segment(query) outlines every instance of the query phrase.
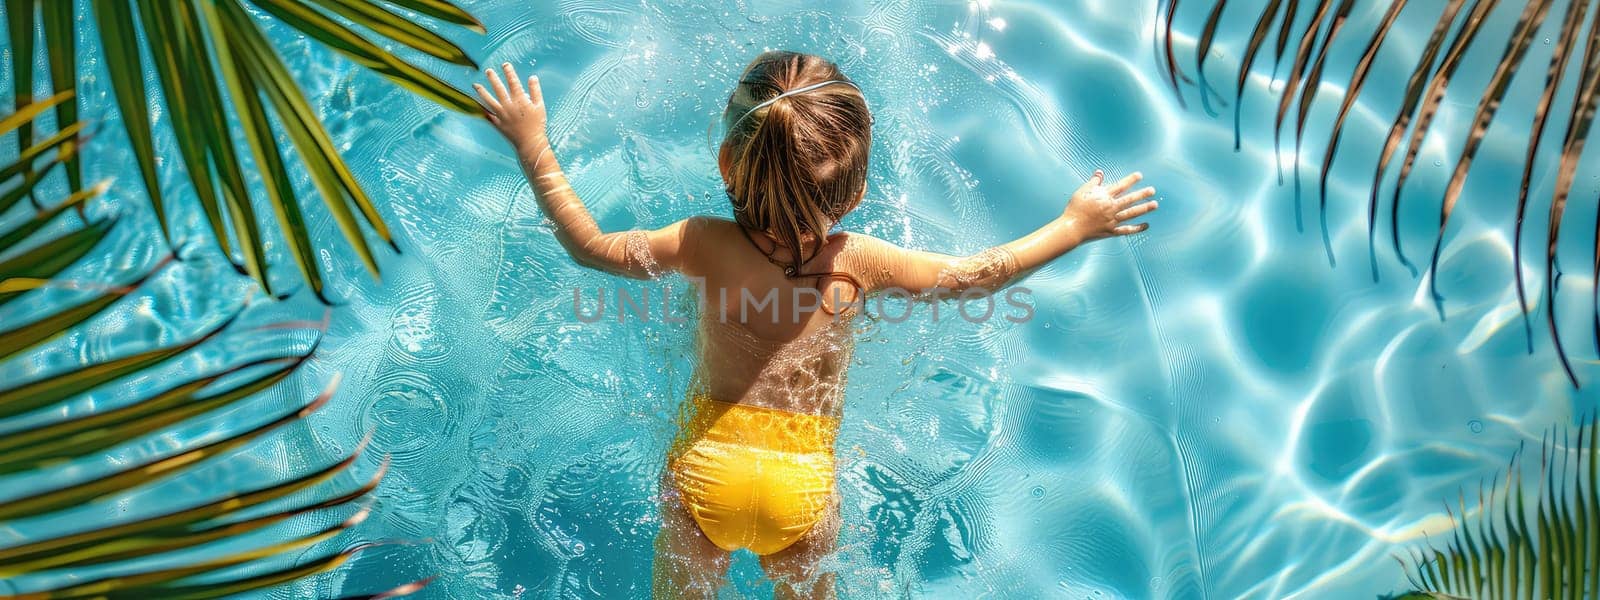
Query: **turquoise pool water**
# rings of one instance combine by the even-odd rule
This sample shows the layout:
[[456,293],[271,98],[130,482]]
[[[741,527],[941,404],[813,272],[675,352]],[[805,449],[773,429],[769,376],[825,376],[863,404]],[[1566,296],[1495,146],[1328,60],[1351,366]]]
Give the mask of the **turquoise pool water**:
[[[1518,444],[1595,407],[1600,376],[1586,330],[1589,272],[1575,267],[1561,290],[1583,392],[1569,387],[1542,332],[1528,355],[1512,291],[1508,220],[1529,121],[1513,108],[1494,129],[1454,219],[1439,278],[1448,318],[1437,318],[1425,286],[1380,247],[1376,283],[1366,262],[1365,184],[1405,76],[1396,62],[1382,64],[1352,118],[1330,181],[1329,227],[1338,264],[1329,266],[1317,228],[1296,229],[1294,196],[1273,171],[1267,71],[1258,69],[1245,98],[1244,151],[1233,152],[1232,120],[1178,107],[1153,58],[1154,2],[997,0],[932,2],[894,1],[491,0],[468,3],[490,34],[458,38],[480,62],[536,71],[553,103],[551,134],[577,188],[606,227],[658,225],[698,213],[728,214],[704,132],[747,59],[767,48],[788,48],[831,56],[863,87],[877,119],[868,200],[844,225],[914,247],[973,252],[1044,223],[1093,169],[1144,172],[1163,200],[1148,235],[1086,246],[1030,278],[1039,311],[1033,322],[875,324],[861,333],[839,447],[845,525],[833,563],[844,598],[953,597],[1176,598],[1368,598],[1405,587],[1391,553],[1448,529],[1441,502],[1499,470]],[[616,287],[618,280],[574,267],[551,238],[507,149],[490,128],[424,103],[315,45],[290,41],[284,48],[351,163],[380,204],[405,253],[384,259],[381,286],[345,257],[324,256],[336,307],[317,361],[263,404],[301,402],[339,372],[344,384],[313,425],[250,452],[243,465],[149,491],[136,502],[167,503],[192,493],[323,464],[373,432],[372,450],[394,460],[369,522],[332,545],[400,539],[283,596],[362,591],[434,574],[426,598],[646,597],[649,585],[657,476],[691,367],[688,326],[661,322],[579,324],[571,317],[571,287]],[[113,354],[195,331],[248,292],[245,282],[212,283],[218,265],[200,259],[151,284],[152,295],[26,364],[0,366],[2,377]],[[1451,96],[1421,156],[1400,227],[1414,257],[1432,240],[1441,191],[1475,97]],[[116,240],[125,250],[82,267],[88,272],[147,264],[157,252],[119,127],[107,127],[97,150],[122,159],[90,173],[129,181],[107,207],[135,217]],[[1359,47],[1336,47],[1310,129],[1326,128]],[[250,408],[121,452],[107,463],[210,435],[267,409]],[[726,597],[768,595],[753,555],[737,556]],[[303,293],[286,303],[255,308],[251,320],[320,318],[322,309]],[[1246,31],[1223,32],[1209,69],[1219,83],[1231,79]],[[1568,217],[1591,222],[1600,185],[1591,156]],[[115,119],[107,82],[85,79],[84,113]],[[1500,48],[1480,43],[1459,79],[1480,86]],[[1539,94],[1539,68],[1519,76],[1505,105],[1526,108]],[[1582,266],[1594,241],[1580,224],[1561,249]],[[1179,16],[1179,46],[1187,49],[1205,14],[1191,7]],[[1361,2],[1347,27],[1370,28],[1385,7]],[[1493,40],[1511,27],[1516,7],[1501,7],[1484,35]],[[1419,13],[1403,16],[1398,31],[1426,31],[1432,21]],[[1384,52],[1416,54],[1422,40],[1401,35]],[[334,249],[343,245],[325,217],[311,226]],[[181,231],[200,230],[193,207],[176,218]],[[303,348],[311,335],[288,331],[277,341]],[[193,370],[229,357],[204,354],[181,367]],[[1536,43],[1528,64],[1542,66],[1550,47]],[[475,74],[448,70],[448,79],[465,87]]]

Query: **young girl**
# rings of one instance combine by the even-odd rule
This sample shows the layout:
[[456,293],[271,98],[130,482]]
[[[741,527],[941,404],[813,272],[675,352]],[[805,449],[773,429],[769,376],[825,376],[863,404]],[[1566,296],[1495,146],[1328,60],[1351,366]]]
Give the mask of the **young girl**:
[[1026,236],[968,257],[904,249],[860,233],[835,232],[835,224],[859,204],[866,191],[872,119],[861,90],[829,60],[791,52],[766,52],[749,63],[722,114],[726,132],[717,157],[735,219],[696,216],[655,230],[604,233],[566,180],[546,136],[546,110],[537,76],[528,78],[526,90],[510,64],[501,65],[507,80],[488,70],[489,89],[475,85],[494,125],[513,145],[541,209],[553,223],[556,238],[578,264],[629,277],[650,278],[670,271],[684,274],[700,287],[698,363],[661,482],[663,524],[656,541],[654,595],[713,597],[729,566],[729,552],[743,547],[755,552],[780,597],[833,597],[833,575],[817,572],[818,561],[833,549],[839,526],[833,447],[842,411],[844,379],[851,352],[850,322],[872,293],[898,289],[929,300],[973,289],[997,291],[1087,241],[1144,231],[1148,225],[1126,223],[1156,209],[1151,187],[1129,192],[1139,173],[1105,186],[1099,171],[1073,194],[1062,215]]

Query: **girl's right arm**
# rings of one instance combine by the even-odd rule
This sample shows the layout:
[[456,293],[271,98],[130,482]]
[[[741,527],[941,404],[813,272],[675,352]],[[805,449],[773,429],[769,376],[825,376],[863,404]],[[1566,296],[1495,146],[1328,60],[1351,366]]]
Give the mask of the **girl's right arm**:
[[1103,172],[1098,171],[1075,192],[1061,216],[1025,236],[968,256],[956,256],[901,248],[888,242],[867,236],[851,235],[852,239],[860,240],[853,270],[862,275],[859,279],[868,292],[889,289],[897,289],[925,296],[944,291],[957,293],[974,288],[996,291],[1014,283],[1056,258],[1087,242],[1109,237],[1135,234],[1147,230],[1148,223],[1127,224],[1132,220],[1148,214],[1158,208],[1156,201],[1146,201],[1156,193],[1151,186],[1128,192],[1143,176],[1137,172],[1109,186],[1103,185]]
[[702,223],[702,219],[685,219],[659,229],[606,232],[601,229],[588,209],[569,184],[548,140],[546,132],[546,109],[537,77],[529,77],[525,89],[511,64],[501,65],[507,79],[503,82],[494,69],[487,70],[486,75],[493,92],[478,83],[474,85],[486,110],[488,119],[512,145],[542,211],[553,224],[556,239],[576,262],[583,266],[623,276],[644,279],[669,271],[684,271],[691,261],[690,243]]

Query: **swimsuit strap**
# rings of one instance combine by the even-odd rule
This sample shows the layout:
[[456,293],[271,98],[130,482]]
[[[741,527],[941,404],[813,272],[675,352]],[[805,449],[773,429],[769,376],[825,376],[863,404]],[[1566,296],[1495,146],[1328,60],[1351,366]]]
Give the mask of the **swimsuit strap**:
[[[864,288],[854,276],[840,271],[814,272],[808,273],[798,271],[794,265],[781,263],[774,257],[773,253],[762,249],[751,234],[748,228],[741,224],[735,223],[748,242],[772,264],[781,268],[786,278],[813,277],[817,279],[815,286],[820,293],[824,283],[829,280],[834,279],[842,280],[853,288],[859,298]],[[835,311],[828,309],[825,304],[820,308],[831,315],[838,315]],[[800,261],[803,266],[816,256]]]
[[[799,273],[794,265],[789,265],[781,263],[774,257],[772,252],[769,252],[761,248],[761,245],[757,243],[747,227],[742,225],[738,225],[740,231],[748,242],[754,247],[772,264],[781,268],[786,276],[790,278],[798,277]],[[800,261],[802,265],[810,259]],[[774,251],[777,248],[775,243]]]

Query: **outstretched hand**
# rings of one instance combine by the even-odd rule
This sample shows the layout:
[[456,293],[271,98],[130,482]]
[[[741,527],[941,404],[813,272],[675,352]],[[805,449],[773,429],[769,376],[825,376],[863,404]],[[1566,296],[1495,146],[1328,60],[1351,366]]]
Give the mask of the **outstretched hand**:
[[1132,220],[1151,213],[1159,207],[1157,201],[1145,201],[1155,195],[1155,188],[1147,186],[1132,192],[1127,191],[1143,177],[1140,173],[1135,172],[1108,186],[1103,184],[1103,173],[1097,169],[1093,176],[1073,194],[1062,216],[1074,226],[1085,242],[1108,237],[1135,234],[1148,230],[1149,223],[1127,224]]
[[501,68],[505,76],[504,82],[493,68],[486,70],[489,85],[493,90],[493,94],[481,84],[473,84],[485,108],[489,122],[518,150],[531,149],[542,149],[548,146],[546,109],[537,75],[530,76],[524,88],[513,66],[509,63],[502,63]]

